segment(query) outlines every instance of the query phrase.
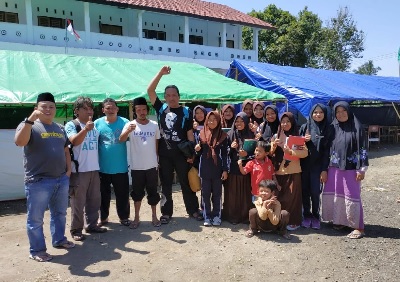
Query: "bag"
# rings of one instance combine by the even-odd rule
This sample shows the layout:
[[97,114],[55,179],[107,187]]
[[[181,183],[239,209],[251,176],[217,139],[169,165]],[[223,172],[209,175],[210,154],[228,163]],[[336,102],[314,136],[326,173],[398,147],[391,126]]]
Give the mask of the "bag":
[[192,158],[195,153],[194,146],[194,142],[190,141],[184,141],[177,144],[178,149],[181,151],[185,158]]
[[191,168],[188,173],[189,186],[193,192],[197,192],[201,190],[201,182],[200,178],[198,174],[198,170],[194,167],[191,167]]

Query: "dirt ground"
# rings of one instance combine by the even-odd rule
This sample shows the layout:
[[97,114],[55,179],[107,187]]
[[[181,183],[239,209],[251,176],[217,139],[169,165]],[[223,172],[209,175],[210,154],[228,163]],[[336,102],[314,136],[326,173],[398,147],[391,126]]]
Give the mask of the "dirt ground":
[[[360,240],[347,239],[345,235],[351,230],[335,231],[329,223],[323,223],[321,230],[317,231],[302,228],[292,233],[292,240],[288,241],[275,234],[268,233],[249,239],[244,236],[247,225],[232,225],[224,221],[221,227],[203,227],[202,223],[188,217],[185,213],[181,194],[178,185],[174,194],[175,214],[171,224],[155,228],[151,224],[150,208],[144,203],[142,208],[141,223],[138,229],[132,230],[119,224],[115,210],[115,202],[112,203],[110,221],[107,233],[99,235],[88,235],[85,241],[77,243],[76,247],[68,251],[53,248],[50,242],[48,212],[44,225],[48,252],[55,257],[51,262],[39,263],[28,259],[28,242],[25,228],[26,214],[26,206],[24,201],[0,202],[0,244],[3,249],[0,255],[0,281],[197,281],[254,281],[258,280],[305,281],[400,281],[400,204],[396,201],[400,196],[400,145],[398,146],[383,146],[377,151],[370,151],[370,166],[363,184],[363,199],[367,236]],[[66,220],[70,220],[70,209]]]

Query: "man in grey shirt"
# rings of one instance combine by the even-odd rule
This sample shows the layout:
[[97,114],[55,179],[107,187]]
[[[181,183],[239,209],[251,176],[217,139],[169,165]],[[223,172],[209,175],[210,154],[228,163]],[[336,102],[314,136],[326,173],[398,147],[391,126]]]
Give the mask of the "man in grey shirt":
[[74,247],[74,243],[68,241],[65,235],[66,217],[68,202],[69,178],[71,171],[71,163],[69,151],[67,145],[67,140],[65,132],[62,126],[53,122],[56,111],[56,107],[54,97],[51,93],[41,93],[37,99],[37,104],[32,114],[21,123],[17,128],[14,140],[16,145],[23,147],[23,151],[25,175],[25,192],[27,200],[27,230],[30,246],[30,258],[39,262],[51,261],[52,257],[47,252],[43,230],[43,225],[44,213],[48,207],[50,210],[50,227],[52,239],[52,245],[57,248],[69,249]]

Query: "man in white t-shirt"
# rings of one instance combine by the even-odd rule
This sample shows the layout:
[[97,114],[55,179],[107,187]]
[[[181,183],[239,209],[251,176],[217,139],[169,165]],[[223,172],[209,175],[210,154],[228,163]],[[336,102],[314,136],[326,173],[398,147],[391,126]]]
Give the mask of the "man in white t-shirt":
[[139,213],[142,200],[145,195],[145,188],[147,193],[147,200],[152,210],[152,223],[154,227],[159,227],[161,223],[157,218],[156,207],[160,199],[157,189],[158,181],[158,141],[160,138],[160,132],[157,123],[148,119],[147,116],[149,109],[145,98],[141,97],[133,99],[134,120],[126,124],[119,138],[121,142],[126,141],[129,136],[130,152],[130,161],[132,181],[132,190],[131,195],[134,202],[135,215],[134,219],[131,223],[130,228],[135,229],[140,225]]
[[70,187],[71,221],[70,232],[74,240],[79,241],[86,239],[82,233],[84,226],[84,216],[86,219],[85,229],[87,233],[103,233],[107,231],[107,228],[102,228],[97,225],[101,201],[99,171],[98,150],[98,139],[99,135],[92,120],[94,107],[93,102],[89,97],[78,97],[73,106],[74,112],[76,119],[68,122],[65,126],[65,130],[68,138],[73,146],[72,172],[70,180]]

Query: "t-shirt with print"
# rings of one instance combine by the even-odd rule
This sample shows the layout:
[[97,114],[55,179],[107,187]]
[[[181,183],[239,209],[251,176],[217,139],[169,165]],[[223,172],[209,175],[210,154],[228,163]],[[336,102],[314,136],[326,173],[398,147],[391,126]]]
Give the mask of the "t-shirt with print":
[[[55,178],[59,177],[66,172],[66,161],[64,148],[67,146],[67,138],[64,130],[62,126],[56,123],[48,124],[41,123],[40,121],[35,121],[31,131],[31,135],[27,145],[23,147],[23,159],[25,174],[24,182],[28,182],[37,180],[40,178]],[[21,130],[24,123],[22,123],[17,127],[17,131]]]
[[155,121],[148,120],[150,121],[145,125],[138,123],[134,120],[124,126],[124,131],[128,128],[130,123],[136,124],[136,129],[129,134],[130,166],[131,170],[147,170],[153,168],[158,167],[157,155],[156,148],[156,140],[160,139],[160,133],[158,125]]
[[125,118],[118,116],[116,121],[112,123],[106,122],[105,117],[101,117],[94,122],[96,128],[99,133],[99,148],[98,146],[99,154],[99,160],[100,172],[108,174],[124,173],[128,172],[127,149],[126,142],[120,142],[119,137],[125,125],[129,120]]
[[[92,130],[87,132],[84,141],[79,145],[73,147],[74,158],[78,161],[79,167],[79,172],[97,171],[99,170],[98,151],[98,137],[99,135],[97,129],[94,127]],[[71,120],[65,126],[65,130],[68,138],[69,138],[77,133],[75,125]],[[75,164],[72,161],[72,172],[76,172]],[[85,127],[85,124],[79,123],[82,129]]]
[[153,106],[156,111],[160,124],[161,132],[160,130],[161,138],[159,146],[159,151],[161,155],[165,150],[169,150],[168,146],[169,144],[170,149],[177,149],[177,144],[183,141],[187,140],[187,131],[192,130],[193,128],[193,117],[192,112],[193,111],[189,110],[189,116],[185,121],[182,128],[182,122],[184,118],[184,111],[182,106],[175,108],[169,108],[169,107],[160,114],[159,112],[163,105],[158,96]]
[[272,180],[272,178],[274,174],[274,170],[272,161],[267,157],[263,163],[260,162],[256,159],[251,160],[245,165],[244,170],[246,173],[250,173],[251,177],[252,194],[254,195],[258,195],[258,184],[263,180]]

